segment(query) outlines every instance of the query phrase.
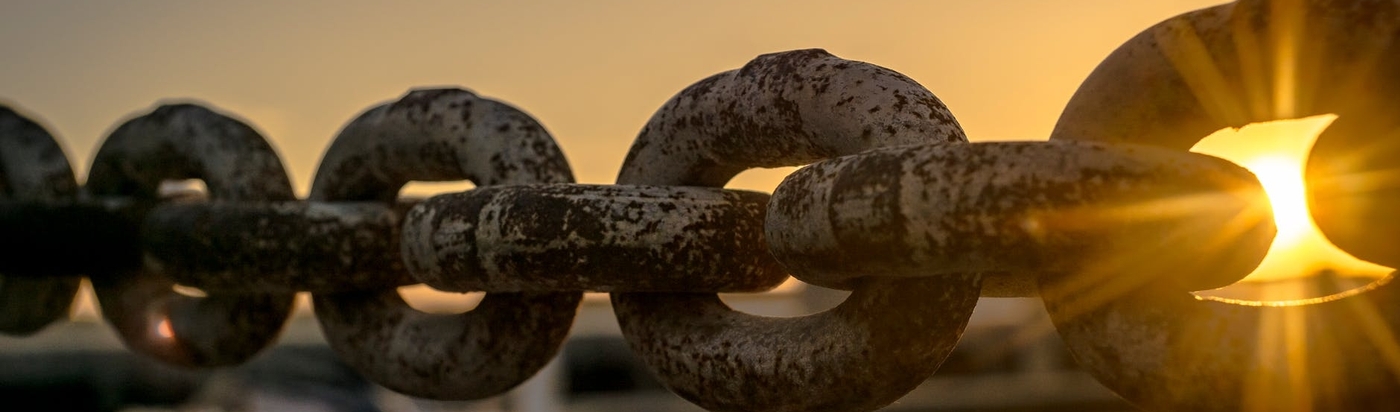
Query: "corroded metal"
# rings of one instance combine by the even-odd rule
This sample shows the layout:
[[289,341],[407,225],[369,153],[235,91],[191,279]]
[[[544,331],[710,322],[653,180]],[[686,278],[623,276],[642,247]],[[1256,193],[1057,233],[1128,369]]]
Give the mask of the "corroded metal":
[[391,288],[415,283],[403,268],[397,240],[401,218],[412,204],[404,203],[394,206],[373,202],[241,202],[166,204],[152,211],[144,223],[144,247],[151,261],[164,267],[178,283],[210,291],[237,292],[284,292],[288,291],[341,292]]
[[[978,298],[980,275],[970,274],[917,280],[884,278],[875,273],[863,279],[847,301],[834,310],[804,317],[777,320],[732,311],[713,294],[613,293],[612,301],[620,326],[631,347],[670,390],[707,409],[733,411],[873,410],[893,402],[932,375],[957,342]],[[761,55],[740,69],[719,74],[690,86],[668,101],[641,131],[618,176],[618,184],[721,186],[740,171],[754,167],[788,166],[893,145],[966,142],[966,138],[948,110],[930,91],[896,72],[870,64],[841,59],[817,49]]]
[[[1135,268],[1134,273],[1096,281],[1162,283],[1187,290],[1211,289],[1231,284],[1251,272],[1263,258],[1274,230],[1263,188],[1250,172],[1223,159],[1149,146],[1056,142],[995,142],[882,149],[820,162],[794,172],[776,189],[769,210],[766,233],[774,254],[799,280],[822,286],[849,290],[865,275],[922,277],[945,273],[1012,273],[998,291],[984,286],[983,296],[1003,296],[1009,291],[1037,291],[1039,274],[1079,270],[1089,263],[1121,260],[1142,262],[1173,261],[1169,271]],[[1224,255],[1214,251],[1235,242],[1221,242],[1221,229],[1233,227],[1260,241]]]
[[[248,125],[196,105],[168,105],[122,124],[99,149],[82,199],[62,149],[40,126],[0,106],[0,322],[0,333],[30,334],[66,314],[82,271],[91,276],[104,315],[131,349],[169,363],[200,367],[242,364],[274,341],[291,309],[292,291],[310,290],[323,334],[343,360],[378,385],[416,397],[462,401],[497,396],[526,380],[553,358],[566,338],[584,290],[609,292],[626,341],[669,390],[714,411],[867,411],[889,405],[933,374],[960,338],[979,296],[1040,296],[1073,355],[1088,372],[1131,402],[1152,410],[1396,410],[1400,391],[1400,289],[1392,275],[1363,289],[1318,299],[1262,303],[1198,297],[1188,292],[1232,283],[1259,263],[1274,231],[1258,182],[1235,164],[1184,151],[1216,128],[1332,112],[1341,116],[1316,143],[1308,164],[1310,204],[1322,230],[1343,249],[1380,264],[1400,265],[1391,237],[1400,227],[1389,215],[1400,203],[1400,192],[1386,181],[1400,145],[1389,144],[1400,122],[1391,109],[1399,95],[1400,2],[1382,0],[1244,0],[1171,18],[1130,40],[1097,68],[1068,105],[1050,142],[968,143],[956,120],[932,93],[897,72],[810,49],[770,54],[688,86],[659,109],[638,136],[614,186],[576,185],[560,148],[537,121],[514,107],[458,89],[418,90],[359,115],[340,132],[320,164],[309,200],[296,202],[276,152]],[[785,279],[787,270],[813,285],[854,290],[843,304],[819,314],[785,320],[733,312],[714,293],[766,291]],[[408,307],[395,288],[415,281],[448,291],[489,291],[478,307],[461,315],[426,314]],[[773,196],[715,188],[747,168],[811,164],[786,179]],[[412,204],[396,200],[406,182],[468,179],[482,188]],[[162,181],[202,178],[211,201],[162,198]],[[72,248],[91,248],[85,258],[42,264]],[[207,298],[174,293],[175,282],[204,288]]]
[[[707,409],[718,411],[844,411],[872,410],[885,406],[917,387],[937,370],[961,336],[981,287],[977,275],[966,274],[930,279],[866,278],[840,306],[819,314],[795,318],[774,318],[749,315],[729,309],[715,294],[614,293],[617,316],[633,350],[673,392]],[[645,308],[651,316],[639,312]]]
[[749,168],[799,165],[875,147],[938,142],[964,142],[968,139],[950,112],[937,97],[913,80],[897,72],[868,63],[842,59],[817,48],[762,55],[740,69],[719,73],[689,86],[666,102],[644,126],[626,157],[618,184],[721,186],[738,173]]
[[[327,341],[345,362],[372,381],[403,394],[436,399],[478,399],[497,395],[528,379],[554,357],[566,337],[583,294],[579,292],[488,294],[476,309],[456,316],[422,313],[408,306],[393,288],[357,292],[313,293],[316,315]],[[410,181],[469,180],[479,186],[533,183],[573,183],[572,171],[551,136],[530,116],[506,104],[457,89],[414,90],[394,103],[380,105],[360,115],[342,130],[324,156],[312,186],[310,200],[316,202],[366,201],[393,202],[402,186]],[[398,277],[400,273],[384,273],[380,275]]]
[[[51,201],[70,200],[76,195],[78,187],[71,167],[61,147],[43,127],[8,107],[0,106],[0,199],[14,199],[32,201]],[[21,263],[12,267],[0,274],[0,334],[27,335],[37,332],[57,320],[66,318],[81,279],[76,272],[53,273],[38,265]],[[3,248],[8,252],[25,252],[19,245],[29,242],[20,233],[4,232]],[[34,262],[46,257],[52,259],[61,255],[38,256],[16,254],[4,255],[6,261]]]
[[[162,105],[148,114],[126,121],[108,136],[95,156],[84,190],[93,197],[130,197],[149,200],[159,199],[161,183],[168,180],[202,179],[207,185],[210,201],[289,201],[294,199],[290,183],[275,151],[262,136],[244,123],[195,104]],[[89,273],[105,319],[113,325],[126,345],[135,351],[171,364],[204,367],[241,364],[275,341],[291,311],[294,293],[228,294],[209,292],[207,298],[176,294],[169,270],[153,264],[134,269],[112,269]]]
[[437,289],[462,292],[475,291],[507,292],[576,290],[603,292],[758,292],[774,288],[789,277],[769,253],[763,237],[763,217],[769,196],[761,193],[694,187],[583,185],[554,184],[481,188],[463,193],[437,196],[418,207],[404,221],[404,256],[416,278]]
[[1391,247],[1391,239],[1400,234],[1400,219],[1393,219],[1393,211],[1400,207],[1400,191],[1390,182],[1400,145],[1388,143],[1400,137],[1400,117],[1394,116],[1400,102],[1400,6],[1391,0],[1243,0],[1187,13],[1163,21],[1125,42],[1096,68],[1069,101],[1053,132],[1053,138],[1149,144],[1186,150],[1215,130],[1258,122],[1328,114],[1339,116],[1314,143],[1305,170],[1310,211],[1319,229],[1337,246],[1360,259],[1400,268],[1400,248]]
[[[1312,216],[1329,241],[1358,258],[1393,267],[1400,264],[1400,250],[1393,246],[1400,224],[1392,215],[1400,203],[1400,192],[1389,182],[1400,147],[1394,144],[1400,121],[1394,114],[1400,92],[1400,42],[1400,3],[1388,0],[1307,0],[1294,2],[1245,0],[1183,14],[1159,23],[1126,42],[1098,66],[1072,98],[1057,125],[1052,139],[1138,143],[1187,150],[1212,131],[1254,122],[1326,114],[1339,116],[1313,145],[1305,172]],[[1366,291],[1310,300],[1262,303],[1199,298],[1182,288],[1126,288],[1106,285],[1066,288],[1063,282],[1046,282],[1041,290],[1053,321],[1077,360],[1096,378],[1132,402],[1147,409],[1169,411],[1309,410],[1316,411],[1395,410],[1400,383],[1396,376],[1396,285],[1388,279]],[[1138,271],[1140,266],[1125,264],[1096,270]],[[1241,235],[1237,241],[1252,248],[1260,239]],[[1298,33],[1287,42],[1279,33]],[[1235,253],[1235,248],[1222,248],[1219,253]]]

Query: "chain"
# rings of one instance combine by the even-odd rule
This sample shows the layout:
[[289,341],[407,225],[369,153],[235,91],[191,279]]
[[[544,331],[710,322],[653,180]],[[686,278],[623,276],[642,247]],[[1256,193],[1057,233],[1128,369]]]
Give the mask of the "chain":
[[[1400,293],[1388,277],[1364,289],[1316,301],[1254,304],[1191,295],[1239,281],[1261,261],[1275,231],[1262,187],[1250,172],[1226,160],[1188,152],[1200,135],[1249,122],[1335,112],[1341,119],[1318,140],[1309,166],[1319,227],[1340,247],[1370,261],[1395,266],[1400,260],[1382,234],[1395,233],[1390,192],[1325,178],[1387,170],[1400,145],[1375,144],[1375,130],[1395,130],[1388,103],[1360,89],[1396,85],[1386,69],[1284,106],[1275,96],[1211,88],[1252,83],[1250,66],[1201,68],[1199,59],[1233,54],[1246,33],[1269,33],[1268,2],[1243,1],[1194,12],[1162,22],[1125,44],[1099,66],[1070,101],[1050,141],[971,143],[949,110],[934,94],[901,73],[811,49],[761,55],[742,67],[695,82],[665,103],[642,129],[613,185],[578,184],[554,139],[535,119],[511,105],[458,89],[420,89],[360,114],[340,131],[319,163],[308,199],[296,199],[277,153],[251,126],[202,106],[171,104],[124,122],[104,140],[81,187],[57,142],[43,127],[8,108],[0,108],[0,223],[6,236],[0,263],[0,331],[22,337],[64,317],[83,276],[91,280],[105,318],[130,350],[164,362],[198,368],[242,364],[277,340],[298,292],[310,292],[323,335],[344,361],[370,380],[406,395],[443,400],[481,399],[507,392],[543,368],[565,341],[584,292],[607,292],[629,347],[667,388],[701,407],[719,411],[875,410],[894,402],[932,375],[956,346],[980,297],[1040,297],[1076,361],[1110,389],[1147,410],[1237,410],[1264,405],[1311,410],[1394,409],[1400,384],[1395,334]],[[810,285],[852,291],[846,301],[826,312],[795,318],[764,318],[731,310],[716,294],[770,291],[790,275]],[[1349,21],[1361,28],[1325,27],[1331,43],[1374,45],[1374,33],[1396,29],[1400,5],[1370,0],[1350,8],[1305,1],[1309,21]],[[396,289],[413,283],[453,292],[488,292],[477,308],[460,315],[427,314],[408,307]],[[770,194],[720,188],[746,168],[802,165]],[[397,192],[410,181],[470,180],[477,188],[418,200],[398,199]],[[1282,319],[1297,323],[1307,355],[1287,355],[1257,331]],[[203,179],[208,199],[161,197],[162,181]],[[1363,53],[1338,57],[1340,70],[1400,64]],[[1251,394],[1304,390],[1304,405],[1284,404]],[[174,293],[175,284],[201,288],[207,297]],[[1354,154],[1361,144],[1381,154]]]
[[[1378,0],[1346,1],[1331,0],[1269,1],[1252,0],[1221,5],[1170,18],[1123,44],[1099,65],[1067,104],[1051,141],[1089,141],[1116,144],[1144,144],[1185,151],[1210,131],[1257,122],[1330,114],[1339,116],[1316,140],[1307,158],[1308,205],[1317,227],[1335,246],[1361,259],[1391,267],[1400,267],[1392,234],[1399,233],[1393,182],[1378,175],[1392,173],[1397,156],[1395,111],[1400,67],[1393,44],[1400,25],[1400,3]],[[1395,331],[1400,330],[1400,291],[1390,275],[1364,288],[1318,299],[1267,304],[1195,297],[1186,286],[1155,285],[1127,288],[1099,282],[1071,287],[1042,283],[1042,294],[1051,319],[1078,363],[1105,385],[1132,403],[1159,410],[1298,410],[1331,411],[1388,410],[1400,409],[1400,359]],[[1167,276],[1213,269],[1188,259],[1156,255],[1175,246],[1094,265],[1087,272],[1117,279],[1125,273],[1159,272]],[[1209,249],[1256,252],[1267,237],[1244,236],[1227,243],[1238,222],[1219,221],[1216,239],[1198,245],[1202,256],[1216,256]]]

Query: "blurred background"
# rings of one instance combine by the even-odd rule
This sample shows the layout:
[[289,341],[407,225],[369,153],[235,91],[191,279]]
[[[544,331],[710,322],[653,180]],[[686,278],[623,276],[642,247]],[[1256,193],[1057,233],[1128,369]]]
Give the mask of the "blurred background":
[[[536,117],[557,138],[581,183],[611,183],[634,137],[651,114],[676,92],[709,75],[739,67],[761,53],[820,47],[842,58],[871,62],[903,73],[929,88],[949,106],[973,141],[1044,140],[1078,84],[1119,44],[1162,19],[1222,2],[1217,0],[1062,0],[803,2],[522,1],[518,2],[426,1],[407,2],[352,1],[10,1],[0,2],[0,101],[45,125],[63,145],[81,181],[100,142],[117,124],[169,101],[194,101],[243,119],[265,135],[279,151],[300,197],[304,197],[321,154],[344,124],[364,110],[420,87],[461,87],[511,104]],[[277,344],[246,366],[201,372],[167,367],[128,353],[99,316],[86,287],[69,320],[29,337],[0,337],[0,398],[36,400],[44,410],[142,411],[693,411],[699,409],[661,388],[625,346],[605,295],[589,294],[562,355],[530,382],[501,397],[477,402],[433,402],[401,396],[358,378],[329,352],[305,300]],[[1133,410],[1074,366],[1035,299],[982,299],[960,347],[933,378],[887,411],[1110,411]],[[791,317],[833,307],[845,294],[791,282],[773,293],[724,296],[732,306],[754,313]],[[446,294],[418,286],[400,290],[416,308],[447,313],[468,310],[481,295]],[[728,187],[769,191],[792,169],[745,171]],[[408,186],[403,194],[420,196],[470,187],[464,183],[422,184]],[[1293,127],[1316,134],[1328,119]],[[1307,145],[1288,159],[1298,165]]]

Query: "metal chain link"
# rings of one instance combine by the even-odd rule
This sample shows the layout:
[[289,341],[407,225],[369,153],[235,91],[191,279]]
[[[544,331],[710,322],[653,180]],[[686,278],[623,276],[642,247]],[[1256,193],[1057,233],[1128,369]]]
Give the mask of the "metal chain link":
[[[0,195],[7,199],[48,202],[72,199],[77,194],[78,186],[71,167],[61,148],[49,133],[40,126],[6,107],[0,107],[0,149],[0,187]],[[64,318],[79,288],[81,277],[75,272],[65,271],[61,268],[47,269],[42,265],[22,265],[18,267],[8,266],[0,274],[0,333],[19,335],[33,334],[55,321]],[[18,252],[35,252],[27,248],[14,248]],[[6,215],[19,214],[7,208]],[[20,242],[6,241],[5,246]],[[8,262],[17,259],[3,259]]]
[[[980,277],[974,273],[917,280],[883,278],[877,274],[859,284],[843,305],[824,313],[791,319],[773,319],[731,311],[715,294],[612,294],[612,304],[623,333],[633,350],[673,392],[710,410],[871,410],[891,403],[929,377],[953,349],[977,301]],[[760,56],[739,70],[719,74],[691,85],[662,106],[642,130],[622,166],[617,183],[699,186],[721,186],[736,174],[751,167],[791,166],[875,148],[898,145],[966,142],[966,136],[941,101],[913,80],[877,65],[843,60],[818,49]]]
[[[525,381],[553,358],[566,338],[583,293],[577,290],[530,292],[491,290],[473,311],[455,315],[430,314],[411,309],[394,288],[377,287],[350,292],[313,293],[315,312],[328,342],[355,369],[374,382],[401,393],[435,399],[478,399],[500,394]],[[387,205],[394,201],[401,187],[411,181],[469,180],[480,187],[534,183],[573,183],[571,168],[550,135],[531,117],[511,106],[461,90],[442,89],[413,91],[396,102],[376,107],[360,115],[340,132],[325,155],[316,174],[309,198],[310,202],[375,201]],[[403,234],[384,241],[390,246],[378,252],[396,256],[401,249],[410,249],[419,236],[407,229],[421,227],[406,219]],[[414,283],[431,281],[411,272]],[[410,215],[433,214],[419,211],[419,204]],[[369,276],[397,276],[391,273],[365,274]]]
[[[200,367],[241,364],[277,339],[296,292],[310,292],[324,336],[341,358],[370,380],[404,394],[433,399],[479,399],[504,393],[535,374],[560,351],[584,292],[609,292],[621,330],[633,351],[671,391],[706,409],[729,411],[869,411],[891,404],[933,374],[958,342],[979,297],[1040,297],[1076,360],[1103,384],[1139,406],[1154,410],[1240,410],[1247,387],[1286,374],[1288,367],[1345,372],[1347,386],[1311,385],[1311,410],[1394,409],[1400,378],[1379,359],[1393,362],[1400,289],[1388,280],[1325,300],[1270,307],[1191,295],[1238,281],[1260,263],[1275,231],[1263,189],[1251,173],[1225,160],[1187,152],[1197,135],[1254,121],[1336,112],[1342,120],[1319,139],[1309,164],[1310,182],[1324,182],[1314,200],[1319,227],[1342,248],[1377,263],[1396,265],[1400,256],[1375,233],[1392,233],[1393,193],[1351,188],[1326,178],[1387,169],[1400,145],[1380,144],[1367,131],[1395,130],[1388,100],[1348,99],[1347,90],[1400,85],[1385,69],[1333,91],[1318,91],[1288,111],[1248,93],[1202,95],[1202,83],[1251,84],[1244,66],[1201,73],[1187,59],[1235,53],[1234,34],[1267,32],[1267,2],[1243,1],[1178,16],[1131,40],[1100,65],[1069,103],[1050,141],[971,143],[944,103],[915,81],[884,67],[839,58],[815,49],[768,54],[690,85],[664,104],[642,129],[613,185],[577,185],[564,155],[543,125],[515,107],[459,89],[418,90],[362,113],[341,130],[322,159],[307,200],[295,200],[279,159],[265,139],[240,121],[196,105],[163,106],[123,123],[103,144],[81,189],[56,141],[41,127],[7,108],[0,111],[0,217],[8,252],[0,259],[0,332],[25,336],[62,317],[83,275],[92,280],[105,317],[132,350],[165,362]],[[766,318],[733,311],[715,293],[767,291],[790,275],[812,285],[853,291],[846,301],[826,312],[795,318]],[[1384,48],[1371,37],[1397,29],[1400,5],[1364,0],[1349,8],[1308,1],[1307,18],[1357,26],[1323,25],[1329,42]],[[1258,326],[1275,318],[1305,319],[1308,354],[1306,365],[1278,366],[1273,355],[1259,355]],[[436,316],[409,308],[395,288],[418,283],[453,292],[488,292],[476,310]],[[749,167],[803,166],[770,194],[719,188]],[[478,188],[419,200],[397,198],[408,181],[470,180]],[[210,193],[206,201],[161,198],[162,181],[203,178]],[[1343,70],[1367,64],[1400,70],[1400,61],[1375,53],[1341,56]],[[103,249],[95,259],[49,264],[76,246]],[[1342,159],[1346,147],[1364,144],[1382,154]],[[201,288],[209,296],[197,298],[173,293],[175,283]]]
[[[160,197],[160,184],[166,180],[203,179],[211,201],[293,201],[292,186],[275,151],[262,136],[244,123],[202,107],[184,104],[161,106],[150,113],[125,122],[109,135],[95,156],[84,189],[89,196],[103,198],[132,198],[152,208]],[[181,295],[174,290],[176,272],[153,262],[141,266],[97,269],[86,273],[91,281],[104,317],[115,326],[125,344],[134,351],[174,364],[202,367],[242,364],[276,340],[293,307],[295,290],[266,293],[244,293],[209,290],[206,298]]]
[[[1316,140],[1307,158],[1308,205],[1317,228],[1337,247],[1361,259],[1391,267],[1400,267],[1400,252],[1392,240],[1400,227],[1393,215],[1400,203],[1389,177],[1400,155],[1395,108],[1400,106],[1400,63],[1394,42],[1400,29],[1400,3],[1386,0],[1307,0],[1290,5],[1258,0],[1234,2],[1177,16],[1151,27],[1116,50],[1086,80],[1067,105],[1051,140],[1151,145],[1185,152],[1211,131],[1258,122],[1331,114],[1339,116]],[[1400,409],[1395,330],[1400,332],[1399,291],[1393,273],[1365,288],[1319,299],[1272,304],[1201,298],[1184,285],[1142,285],[1114,288],[1104,283],[1087,282],[1073,290],[1042,291],[1047,311],[1077,362],[1108,387],[1135,404],[1155,410],[1231,411],[1254,410],[1370,411]],[[1148,269],[1178,271],[1177,267],[1187,263],[1195,273],[1224,272],[1226,267],[1201,266],[1179,256],[1138,260],[1135,265],[1097,265],[1108,277]],[[1297,42],[1296,57],[1251,55],[1275,32],[1291,29],[1307,31]],[[1252,253],[1267,245],[1236,241],[1229,253]],[[1267,338],[1265,330],[1288,327],[1291,340]],[[1270,90],[1270,79],[1288,90]],[[1295,72],[1276,72],[1271,62]],[[1221,225],[1221,235],[1236,229]]]

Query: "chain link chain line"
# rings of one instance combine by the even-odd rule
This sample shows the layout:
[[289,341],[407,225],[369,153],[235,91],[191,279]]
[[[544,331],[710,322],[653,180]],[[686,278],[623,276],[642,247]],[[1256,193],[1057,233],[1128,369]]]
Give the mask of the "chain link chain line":
[[[212,201],[116,207],[143,223],[140,237],[146,264],[135,273],[155,272],[207,290],[217,297],[312,291],[318,321],[333,349],[365,377],[400,393],[435,399],[478,399],[503,393],[529,377],[554,356],[566,335],[581,291],[610,292],[629,343],[671,390],[711,410],[872,410],[891,403],[932,374],[958,340],[979,295],[1023,295],[1032,273],[1001,275],[1020,291],[981,289],[978,270],[953,270],[930,261],[875,277],[826,282],[792,255],[780,265],[769,252],[786,215],[794,229],[805,219],[759,193],[700,187],[719,184],[747,166],[795,165],[844,154],[917,154],[929,150],[998,150],[1017,146],[970,144],[938,98],[908,78],[878,66],[843,60],[816,49],[763,55],[742,69],[699,82],[673,99],[688,104],[679,114],[661,110],[637,141],[617,185],[575,185],[558,148],[538,124],[518,110],[458,89],[417,90],[392,103],[369,110],[345,127],[326,152],[307,201],[248,201],[239,196],[217,196],[228,185],[211,183]],[[847,302],[827,313],[794,319],[767,319],[730,311],[713,293],[767,291],[785,279],[789,270],[820,285],[856,290]],[[217,175],[175,168],[228,167],[238,161],[205,166],[165,147],[181,139],[160,137],[134,150],[136,176],[114,185],[151,199],[163,179]],[[408,308],[393,287],[422,282],[446,291],[492,291],[477,309],[460,315],[430,315]],[[460,180],[478,182],[480,189],[418,201],[396,201],[397,190],[410,180]],[[809,172],[870,156],[856,155],[818,163],[788,178],[777,191],[798,202],[821,192],[794,182],[833,182],[865,172],[845,171],[814,180]],[[136,338],[160,333],[123,316],[116,326],[139,351],[171,363],[200,363],[149,348]],[[171,299],[169,278],[103,296],[127,297],[128,305]],[[1038,143],[1021,145],[1044,155],[1038,146],[1060,148],[1062,157],[1113,148]],[[646,183],[675,184],[665,174],[691,174],[699,184],[679,187],[626,184],[630,172]],[[677,366],[669,361],[699,353],[728,361]],[[266,333],[231,360],[237,363],[267,344]],[[200,129],[241,129],[216,116]],[[692,131],[686,127],[727,121],[731,129]],[[713,112],[700,111],[684,99],[697,93]],[[210,329],[238,330],[243,324],[209,321]],[[218,132],[183,137],[205,141],[218,140]],[[638,163],[671,171],[636,172]],[[379,258],[402,248],[403,261]],[[957,166],[956,155],[937,165],[933,169]],[[693,140],[679,143],[664,136],[688,134]],[[280,254],[291,262],[258,263]],[[150,161],[163,156],[184,167]],[[1127,164],[1152,158],[1125,156]],[[1147,189],[1150,172],[1138,174]],[[612,253],[620,259],[590,259]],[[778,123],[790,129],[761,129]],[[681,126],[666,122],[674,114]]]
[[[363,114],[341,131],[322,161],[310,199],[299,203],[272,185],[261,195],[238,188],[267,186],[245,176],[276,174],[230,163],[267,164],[268,151],[250,150],[261,162],[220,162],[214,141],[249,141],[242,125],[203,114],[175,129],[154,119],[151,134],[116,159],[138,173],[85,200],[136,215],[147,265],[113,274],[89,273],[95,283],[142,279],[125,294],[109,292],[146,314],[146,323],[118,321],[116,327],[152,335],[150,319],[169,320],[177,342],[247,327],[235,319],[211,322],[190,337],[184,320],[211,310],[166,318],[149,317],[151,302],[246,299],[313,291],[317,318],[336,352],[371,379],[402,393],[440,399],[476,399],[502,393],[536,372],[562,345],[582,291],[612,292],[615,310],[630,346],[672,391],[709,410],[872,410],[891,403],[932,374],[959,338],[978,296],[1041,296],[1081,363],[1086,340],[1094,350],[1111,350],[1122,339],[1101,336],[1129,315],[1151,308],[1146,325],[1167,325],[1169,334],[1185,328],[1158,319],[1178,315],[1159,308],[1196,307],[1163,299],[1107,299],[1109,305],[1067,315],[1066,302],[1112,286],[1132,291],[1197,290],[1234,282],[1256,264],[1274,231],[1265,209],[1261,223],[1239,227],[1240,239],[1230,245],[1200,240],[1212,225],[1257,203],[1263,191],[1248,172],[1218,159],[1131,144],[1082,127],[1113,120],[1082,108],[1112,82],[1095,73],[1072,101],[1051,142],[969,143],[947,108],[920,84],[888,69],[808,49],[760,56],[740,69],[716,75],[688,87],[658,110],[634,143],[615,186],[576,185],[554,141],[535,121],[512,107],[459,90],[419,90]],[[762,318],[731,311],[713,293],[767,290],[790,273],[816,285],[855,290],[847,302],[825,313],[793,319]],[[1221,200],[1208,210],[1179,213],[1172,223],[1119,221],[1116,216],[1092,216],[1093,225],[1120,225],[1107,232],[1056,226],[1073,220],[1042,212],[1116,204],[1132,198],[1169,199],[1187,193]],[[1130,239],[1143,248],[1197,255],[1209,270],[1082,275],[1093,257],[1134,256]],[[427,315],[408,308],[392,287],[421,282],[446,290],[491,292],[476,310],[460,315]],[[237,184],[210,184],[211,202],[109,207],[113,196],[153,201],[161,179],[229,179]],[[760,194],[715,189],[746,168],[812,164],[785,179],[770,199]],[[396,201],[398,188],[410,180],[471,180],[481,189],[414,202]],[[268,342],[230,345],[236,355],[219,357],[185,348],[179,357],[145,348],[133,337],[137,351],[171,363],[206,365],[241,362]],[[1113,385],[1112,369],[1130,362],[1112,359],[1092,365],[1095,377],[1142,407],[1171,410],[1138,386]],[[626,253],[647,258],[616,260],[639,274],[618,274],[581,253],[558,259],[576,248],[602,250],[627,241]],[[1355,312],[1357,304],[1388,306],[1385,282],[1354,298],[1328,303]],[[1186,312],[1185,320],[1225,318],[1244,331],[1260,319],[1217,311]],[[171,297],[171,278],[208,288],[210,298]],[[297,258],[318,263],[256,263],[258,252]],[[197,255],[232,249],[242,257],[214,263]],[[1171,225],[1186,225],[1178,237],[1142,239]],[[1320,320],[1346,316],[1340,310],[1307,312]],[[661,239],[676,234],[706,233],[677,244]],[[1363,381],[1367,390],[1397,386],[1382,379]],[[1124,354],[1159,355],[1175,345]],[[5,203],[6,227],[16,227],[10,203]],[[649,215],[684,209],[674,221]],[[669,273],[657,262],[686,262]],[[200,238],[215,239],[213,247],[189,244]],[[219,174],[241,167],[247,171],[234,178]],[[1,135],[5,154],[19,152]],[[1068,139],[1103,140],[1112,144],[1076,143]],[[968,182],[994,175],[1010,180]],[[972,216],[980,225],[957,226]]]

